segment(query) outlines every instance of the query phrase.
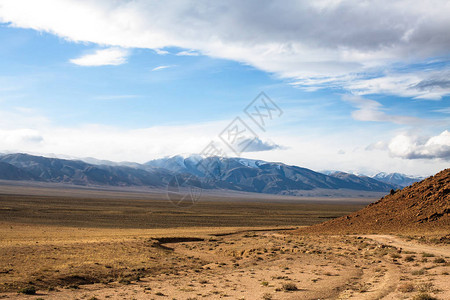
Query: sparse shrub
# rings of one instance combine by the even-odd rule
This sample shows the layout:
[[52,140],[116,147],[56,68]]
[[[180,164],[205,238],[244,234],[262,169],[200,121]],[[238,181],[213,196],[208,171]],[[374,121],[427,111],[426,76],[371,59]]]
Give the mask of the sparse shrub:
[[155,295],[160,296],[164,296],[166,295],[161,292],[156,292]]
[[131,284],[131,280],[128,278],[121,278],[119,281],[119,283],[127,285]]
[[296,291],[298,290],[297,286],[293,283],[284,283],[282,286],[283,290],[286,291]]
[[27,286],[29,287],[26,287],[20,290],[19,292],[23,294],[30,295],[35,295],[36,293],[36,288],[32,286]]
[[422,293],[426,292],[430,292],[433,291],[433,283],[429,282],[428,283],[424,283],[420,285],[417,287],[418,291],[422,292]]
[[414,256],[413,256],[409,255],[411,256],[406,256],[405,259],[406,262],[410,262],[414,261]]
[[415,289],[414,285],[410,283],[403,283],[405,284],[401,284],[398,288],[399,291],[405,293],[409,292],[413,292]]
[[393,259],[401,258],[401,255],[400,255],[396,253],[392,253],[391,256]]
[[270,285],[269,284],[267,281],[263,281],[262,283],[261,281],[261,285],[266,286]]
[[412,275],[421,275],[425,274],[425,269],[418,269],[420,270],[416,270],[412,272]]
[[362,284],[357,288],[355,289],[361,293],[364,293],[368,291],[369,290],[369,286],[366,284]]
[[262,296],[263,300],[272,300],[272,295],[270,293],[266,293]]
[[427,293],[421,293],[414,296],[413,300],[436,300],[438,299],[432,296]]
[[422,253],[422,257],[433,257],[436,255],[429,253],[424,253],[426,252]]
[[443,258],[436,258],[434,261],[434,263],[446,263],[446,260]]
[[74,289],[79,289],[79,285],[75,284],[71,284],[73,285],[68,285],[67,288]]

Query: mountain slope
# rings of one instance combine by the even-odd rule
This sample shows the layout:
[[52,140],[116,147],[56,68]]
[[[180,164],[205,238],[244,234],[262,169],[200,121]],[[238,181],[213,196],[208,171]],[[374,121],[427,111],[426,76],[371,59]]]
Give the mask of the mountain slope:
[[[41,157],[24,154],[9,154],[0,157],[0,161],[14,166],[30,174],[35,178],[38,178],[43,181],[53,182],[70,183],[82,185],[94,184],[99,185],[124,186],[130,186],[135,185],[140,186],[144,185],[149,186],[164,186],[163,178],[168,178],[172,175],[164,170],[158,170],[153,172],[122,166],[103,166],[93,165],[80,161]],[[22,180],[27,180],[23,177]]]
[[10,164],[3,162],[0,161],[0,179],[7,180],[37,180],[37,178],[28,172],[25,171]]
[[416,177],[408,176],[404,174],[396,173],[386,173],[382,172],[373,176],[372,178],[382,182],[390,184],[397,185],[401,187],[405,187],[410,185],[416,182],[420,181],[424,179],[423,177]]
[[359,176],[343,172],[334,172],[328,175],[345,181],[349,183],[349,188],[353,188],[361,186],[364,186],[366,190],[379,191],[386,191],[396,185],[391,183],[387,183],[365,176]]
[[450,169],[445,169],[437,174],[394,193],[388,195],[373,203],[361,210],[350,215],[336,219],[300,230],[300,232],[319,233],[358,233],[403,232],[419,230],[433,230],[450,231]]

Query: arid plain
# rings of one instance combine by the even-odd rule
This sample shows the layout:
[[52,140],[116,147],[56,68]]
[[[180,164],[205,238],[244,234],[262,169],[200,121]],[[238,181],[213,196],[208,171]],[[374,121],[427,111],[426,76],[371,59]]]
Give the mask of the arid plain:
[[252,195],[227,197],[220,195],[205,195],[193,207],[177,208],[165,198],[163,193],[150,194],[112,191],[4,186],[0,199],[0,297],[16,299],[279,299],[435,299],[450,299],[448,230],[444,226],[441,230],[378,234],[359,233],[341,234],[310,232],[304,227],[351,214],[378,199],[300,199],[278,197],[272,201]]

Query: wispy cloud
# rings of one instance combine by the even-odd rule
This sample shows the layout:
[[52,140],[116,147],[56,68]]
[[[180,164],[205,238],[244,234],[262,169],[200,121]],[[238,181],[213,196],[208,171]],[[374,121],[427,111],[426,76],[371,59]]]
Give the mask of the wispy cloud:
[[181,51],[176,54],[178,56],[197,56],[201,55],[197,52],[192,50],[187,50],[189,51]]
[[434,112],[444,113],[446,114],[450,114],[450,107],[445,108],[439,109],[434,110]]
[[155,52],[159,55],[165,55],[170,54],[170,52],[165,50],[158,49],[154,49]]
[[126,62],[129,54],[128,50],[121,48],[114,47],[110,48],[97,50],[93,53],[84,55],[78,58],[70,59],[71,63],[82,66],[93,66],[116,65],[120,65]]
[[158,66],[152,69],[152,71],[157,71],[165,69],[172,67],[174,66],[168,65],[160,65],[162,66]]
[[446,70],[429,70],[427,71],[411,71],[405,74],[404,72],[400,73],[393,72],[373,78],[352,78],[354,79],[342,83],[345,87],[353,93],[358,95],[377,94],[399,95],[405,97],[410,97],[418,99],[439,100],[445,96],[450,95],[450,80],[448,80],[450,73]]
[[341,97],[343,100],[352,104],[352,105],[358,109],[352,112],[352,117],[356,120],[361,121],[384,122],[389,122],[397,124],[419,124],[424,122],[424,120],[419,118],[402,115],[393,115],[385,113],[383,110],[384,109],[381,103],[373,100],[364,98],[360,96],[354,95],[345,95]]

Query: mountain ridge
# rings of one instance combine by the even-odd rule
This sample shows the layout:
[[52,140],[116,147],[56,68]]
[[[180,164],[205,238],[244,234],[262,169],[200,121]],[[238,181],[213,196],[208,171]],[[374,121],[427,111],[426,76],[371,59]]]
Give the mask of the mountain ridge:
[[[330,176],[305,168],[285,164],[278,162],[270,162],[241,158],[191,156],[187,157],[178,156],[153,160],[142,164],[135,163],[117,164],[91,164],[81,160],[51,158],[20,153],[12,154],[0,155],[0,161],[5,171],[0,179],[17,180],[33,180],[38,181],[68,183],[78,185],[134,186],[165,187],[174,176],[188,177],[193,176],[198,177],[202,182],[202,187],[206,189],[224,189],[237,191],[284,195],[296,195],[303,191],[310,191],[320,189],[332,191],[342,189],[370,192],[386,192],[399,186],[386,183],[364,176],[358,176],[341,172]],[[5,173],[13,175],[8,178]],[[95,160],[99,162],[109,162],[107,161]]]

